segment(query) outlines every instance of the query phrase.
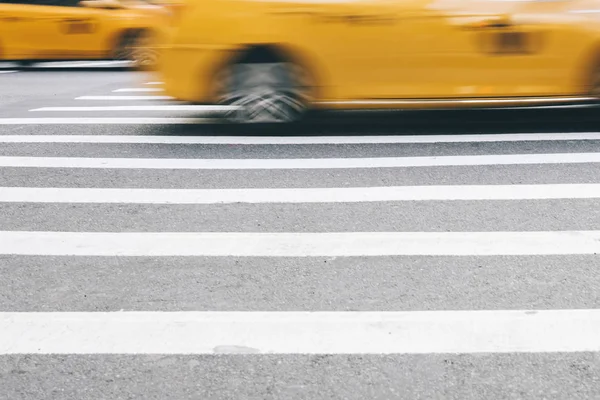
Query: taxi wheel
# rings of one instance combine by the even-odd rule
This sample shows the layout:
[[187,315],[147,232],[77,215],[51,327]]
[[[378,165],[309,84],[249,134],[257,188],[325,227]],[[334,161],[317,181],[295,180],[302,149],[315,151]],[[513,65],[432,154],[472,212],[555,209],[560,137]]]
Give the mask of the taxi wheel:
[[308,86],[304,77],[303,70],[297,66],[283,62],[275,62],[271,63],[237,63],[223,70],[217,79],[219,87],[218,94],[219,104],[234,107],[236,109],[225,113],[225,119],[234,123],[289,123],[299,120],[306,110],[308,101]]
[[134,69],[152,69],[156,64],[157,58],[157,54],[151,45],[151,35],[144,32],[136,34],[128,34],[123,36],[119,43],[115,52],[115,59],[125,61],[130,61]]
[[152,35],[149,33],[142,33],[136,36],[132,47],[131,60],[133,62],[134,68],[142,70],[150,70],[156,67],[158,57],[157,52],[153,47]]
[[593,74],[590,84],[589,91],[590,95],[600,101],[600,70]]

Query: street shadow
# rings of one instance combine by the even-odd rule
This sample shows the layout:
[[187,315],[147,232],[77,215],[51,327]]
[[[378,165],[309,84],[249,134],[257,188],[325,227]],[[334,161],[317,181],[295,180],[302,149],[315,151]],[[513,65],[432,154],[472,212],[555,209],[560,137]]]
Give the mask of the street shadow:
[[[329,136],[342,135],[346,136],[381,135],[481,134],[522,133],[579,132],[597,131],[600,126],[600,108],[548,109],[432,111],[366,112],[313,112],[300,123],[281,125],[250,124],[242,125],[219,123],[192,125],[173,125],[168,128],[169,134],[197,136],[207,135],[240,136]],[[160,133],[165,134],[164,128]]]

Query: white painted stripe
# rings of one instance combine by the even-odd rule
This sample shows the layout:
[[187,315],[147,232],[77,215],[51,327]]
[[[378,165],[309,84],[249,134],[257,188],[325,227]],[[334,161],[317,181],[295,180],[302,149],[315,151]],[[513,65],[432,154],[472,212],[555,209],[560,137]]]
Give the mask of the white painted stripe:
[[[600,140],[600,132],[588,132],[589,133],[503,134],[463,135],[438,135],[354,136],[311,136],[305,137],[283,136],[155,136],[133,135],[0,135],[0,143],[102,143],[125,144],[131,143],[140,144],[198,144],[217,145],[224,144],[247,145],[301,145],[324,144],[422,144],[488,142],[569,141]],[[206,121],[215,122],[201,118],[4,118],[0,118],[0,125],[39,124],[160,124],[201,123]]]
[[[104,125],[108,124],[161,125],[196,124],[216,123],[218,120],[203,118],[84,118],[0,118],[0,125]],[[126,136],[122,140],[115,136],[107,135],[103,137],[90,135],[28,135],[0,135],[0,143],[153,143],[153,139],[143,140],[144,136],[128,136],[132,139],[128,139]],[[215,114],[210,112],[205,115],[210,115]]]
[[150,96],[152,95],[144,96],[113,96],[109,95],[107,96],[81,96],[74,99],[79,100],[95,100],[118,101],[127,101],[148,100],[169,100],[173,98],[169,96]]
[[159,88],[120,88],[122,89],[117,89],[112,92],[162,92],[163,90]]
[[600,253],[600,231],[502,232],[347,232],[325,233],[284,233],[200,232],[142,232],[49,232],[27,231],[0,231],[0,255],[86,256],[166,256],[257,257],[345,257],[368,256],[488,256],[511,255],[584,255]]
[[153,111],[188,111],[196,113],[203,112],[223,112],[236,109],[236,107],[230,106],[200,105],[168,105],[164,105],[142,106],[141,105],[131,106],[96,106],[74,107],[45,107],[28,110],[32,112],[91,112],[118,111]]
[[161,85],[165,83],[163,82],[157,81],[155,82],[147,82],[144,84],[149,85]]
[[19,72],[16,70],[0,70],[0,74],[5,74]]
[[515,165],[569,164],[590,163],[600,163],[600,153],[558,153],[552,154],[479,155],[470,156],[408,157],[373,158],[264,159],[176,159],[158,158],[154,159],[132,158],[88,158],[66,157],[20,157],[0,156],[0,167],[53,168],[86,168],[109,169],[182,169],[205,170],[236,170],[333,169],[429,167],[454,166]]
[[450,201],[481,200],[532,200],[555,199],[585,199],[600,198],[600,184],[549,184],[547,185],[488,185],[426,186],[374,187],[341,188],[245,189],[131,189],[109,188],[46,188],[0,187],[0,202],[39,203],[116,203],[139,204],[219,204],[242,203],[341,203],[403,201]]
[[29,354],[302,354],[356,354],[521,353],[600,352],[600,310],[568,310],[421,311],[393,312],[85,312],[0,312],[0,355]]
[[96,61],[78,62],[58,61],[56,62],[46,62],[37,64],[37,66],[45,68],[88,68],[111,66],[115,67],[120,66],[127,66],[132,64],[128,61]]

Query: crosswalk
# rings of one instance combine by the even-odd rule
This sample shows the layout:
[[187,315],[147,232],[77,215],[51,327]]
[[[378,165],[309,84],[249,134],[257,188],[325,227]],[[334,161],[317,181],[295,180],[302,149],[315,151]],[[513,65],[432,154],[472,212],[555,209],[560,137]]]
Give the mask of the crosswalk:
[[[139,87],[115,88],[108,94],[81,95],[72,100],[82,106],[44,106],[27,110],[35,117],[1,118],[0,209],[5,210],[2,221],[31,219],[30,229],[0,229],[0,256],[9,282],[19,273],[31,278],[2,301],[0,316],[0,355],[37,354],[231,354],[386,354],[565,353],[600,352],[600,311],[594,307],[596,297],[584,294],[600,282],[598,273],[592,269],[572,287],[564,279],[564,268],[599,264],[600,230],[568,225],[570,216],[599,208],[600,183],[594,169],[600,161],[600,132],[479,135],[301,136],[191,136],[130,134],[126,125],[161,124],[200,124],[207,121],[196,113],[216,111],[209,107],[153,103],[169,99],[160,95],[160,82],[145,82]],[[164,288],[189,285],[173,273],[185,259],[193,259],[199,270],[233,260],[239,269],[214,271],[225,280],[229,270],[235,282],[220,301],[196,303],[193,290],[180,297]],[[169,308],[151,310],[131,304],[116,306],[129,293],[99,292],[92,286],[111,273],[107,268],[115,261],[120,267],[116,272],[129,281],[131,296],[145,296],[141,285],[158,278],[157,298],[173,296]],[[467,272],[475,294],[481,285],[500,288],[480,295],[488,297],[483,308],[475,300],[469,309],[456,310],[448,288],[428,280],[458,284]],[[522,207],[522,217],[541,206],[554,213],[527,223],[537,229],[498,229],[493,217],[510,219],[510,210]],[[69,270],[61,284],[51,280],[41,289],[48,276],[41,270],[30,276],[29,262],[41,259],[40,263],[77,263],[84,271]],[[583,290],[574,302],[518,300],[517,291],[558,291],[562,281],[567,290]],[[438,298],[433,309],[402,307],[402,279],[415,281],[422,297]],[[82,286],[97,299],[113,297],[108,310],[100,311],[91,303],[79,304],[74,295]],[[45,134],[43,128],[14,133],[10,127],[32,125],[64,125],[62,134]],[[129,117],[128,112],[194,112],[194,117]],[[389,150],[405,145],[418,146],[426,155],[389,156]],[[252,290],[280,302],[270,310],[258,309],[263,303],[253,304]],[[424,230],[402,212],[408,209],[415,219],[427,219],[437,211],[438,224]],[[212,219],[220,231],[198,224],[192,232],[184,221],[189,218]],[[481,266],[492,262],[505,270],[478,281]],[[336,300],[321,307],[310,301],[305,289]],[[89,134],[82,125],[108,125],[115,134]],[[356,276],[371,280],[361,288],[374,302],[353,293]],[[502,183],[505,169],[524,173],[515,183]],[[494,299],[515,296],[514,307],[494,308]],[[74,219],[80,230],[47,229]],[[327,286],[305,280],[307,275],[319,277],[319,270],[327,276]],[[547,143],[557,146],[559,151],[539,152],[531,146]],[[398,184],[394,180],[413,176],[423,181],[419,185]],[[124,117],[89,117],[87,113],[123,112]],[[198,292],[215,290],[210,283],[195,279]],[[391,262],[389,281],[376,270],[386,262]],[[551,177],[567,167],[566,179],[553,183]],[[132,102],[132,106],[88,104],[96,102]],[[245,310],[231,310],[227,296],[237,305],[248,304]],[[468,181],[471,174],[482,174],[485,183]],[[270,220],[280,219],[280,229],[268,230]],[[328,220],[327,227],[339,225],[339,230],[323,229],[319,219]],[[129,214],[141,215],[133,225],[126,225]],[[385,310],[373,310],[370,304],[390,304]],[[252,222],[240,229],[239,214]],[[49,295],[66,292],[66,303]],[[129,157],[115,157],[113,152],[120,147]],[[536,277],[523,280],[532,264]],[[328,156],[305,157],[312,149]],[[558,219],[565,229],[548,229]],[[279,284],[287,295],[275,297]],[[589,215],[591,225],[598,221],[596,213]],[[60,177],[41,181],[55,171]],[[132,266],[138,262],[147,263],[147,269]],[[159,214],[173,220],[155,221]],[[343,153],[351,145],[354,157]],[[436,277],[424,271],[435,267]],[[387,215],[375,215],[381,206]],[[384,146],[388,155],[377,155]]]

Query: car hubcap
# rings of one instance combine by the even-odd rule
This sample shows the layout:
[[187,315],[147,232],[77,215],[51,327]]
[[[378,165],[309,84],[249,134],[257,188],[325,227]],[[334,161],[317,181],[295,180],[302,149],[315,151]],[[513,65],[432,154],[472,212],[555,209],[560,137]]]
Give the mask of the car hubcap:
[[272,123],[291,122],[297,120],[303,114],[307,100],[307,86],[303,82],[302,74],[299,68],[295,68],[285,63],[259,63],[255,64],[237,64],[231,67],[227,73],[221,75],[223,94],[219,99],[221,104],[236,107],[225,116],[233,122],[249,122]]
[[131,52],[131,61],[133,61],[136,67],[152,67],[156,64],[158,56],[156,51],[152,47],[151,38],[147,35],[142,35],[136,39],[132,47]]
[[132,37],[124,39],[118,50],[115,59],[123,61],[129,61],[133,63],[135,67],[151,67],[155,65],[158,57],[157,53],[151,46],[150,36],[146,35],[141,35],[137,37]]

